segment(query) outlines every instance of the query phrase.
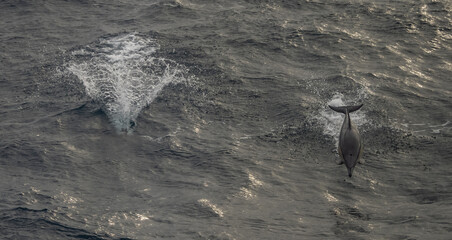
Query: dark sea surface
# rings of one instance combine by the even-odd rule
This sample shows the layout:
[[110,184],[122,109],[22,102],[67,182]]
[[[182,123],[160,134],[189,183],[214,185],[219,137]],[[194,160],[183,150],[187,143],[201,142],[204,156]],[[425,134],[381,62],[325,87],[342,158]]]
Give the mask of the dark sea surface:
[[[452,2],[448,0],[394,1],[346,0],[238,1],[222,0],[102,0],[42,1],[2,0],[0,7],[0,239],[452,239]],[[350,115],[364,139],[363,164],[358,164],[351,179],[343,165],[337,165],[337,139],[344,116],[329,109],[328,105],[353,105],[363,103],[365,107]]]

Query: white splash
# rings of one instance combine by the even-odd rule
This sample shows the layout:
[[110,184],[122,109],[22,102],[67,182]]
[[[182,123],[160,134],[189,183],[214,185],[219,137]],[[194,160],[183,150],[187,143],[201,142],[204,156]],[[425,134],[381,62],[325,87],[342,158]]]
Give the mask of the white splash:
[[153,39],[134,33],[102,39],[95,44],[91,44],[79,50],[72,52],[73,58],[67,65],[67,69],[75,75],[83,82],[87,94],[94,100],[102,104],[102,108],[113,124],[120,131],[130,131],[131,126],[135,125],[135,121],[141,110],[155,99],[163,87],[171,83],[177,83],[188,79],[183,76],[186,72],[184,67],[168,59],[154,57],[153,55],[159,47]]
[[[338,93],[334,95],[330,101],[325,105],[325,107],[320,110],[319,115],[314,117],[323,128],[323,134],[333,137],[337,141],[344,118],[344,114],[338,113],[330,109],[327,105],[336,106],[356,105],[361,102],[356,102],[348,104],[344,101],[344,96]],[[361,110],[351,113],[351,118],[354,124],[356,124],[358,127],[363,124],[367,123],[365,112]]]

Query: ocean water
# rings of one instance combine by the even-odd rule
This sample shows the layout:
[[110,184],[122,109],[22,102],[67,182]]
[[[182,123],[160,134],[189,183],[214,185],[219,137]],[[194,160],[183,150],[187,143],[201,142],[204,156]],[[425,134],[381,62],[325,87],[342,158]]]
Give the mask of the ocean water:
[[[327,1],[307,0],[289,1],[157,0],[143,1],[131,0],[17,1],[7,0],[0,4],[0,239],[451,239],[452,229],[452,4],[449,0],[393,1],[343,0]],[[360,103],[365,107],[350,115],[364,139],[363,164],[357,165],[351,179],[343,165],[337,165],[337,139],[344,116],[329,109],[328,105],[351,105]]]

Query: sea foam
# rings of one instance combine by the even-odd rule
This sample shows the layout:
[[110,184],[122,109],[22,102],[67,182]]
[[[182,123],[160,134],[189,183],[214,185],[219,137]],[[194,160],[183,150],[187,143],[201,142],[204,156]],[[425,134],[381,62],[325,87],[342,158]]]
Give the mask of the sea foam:
[[[344,118],[344,114],[337,113],[326,106],[320,110],[318,115],[315,117],[319,123],[323,128],[323,134],[332,137],[337,141]],[[328,101],[327,105],[336,106],[357,105],[362,102],[350,103],[351,104],[346,103],[342,94],[337,93]],[[366,116],[365,111],[360,110],[355,112],[351,113],[351,119],[358,127],[368,122]]]
[[166,85],[177,83],[187,80],[186,76],[186,68],[171,60],[154,56],[159,47],[154,39],[135,33],[130,33],[111,37],[107,37],[72,52],[71,59],[67,65],[67,69],[79,78],[84,85],[87,95],[102,105],[103,110],[118,131],[130,132],[132,127],[136,124],[136,119],[141,110],[152,102]]

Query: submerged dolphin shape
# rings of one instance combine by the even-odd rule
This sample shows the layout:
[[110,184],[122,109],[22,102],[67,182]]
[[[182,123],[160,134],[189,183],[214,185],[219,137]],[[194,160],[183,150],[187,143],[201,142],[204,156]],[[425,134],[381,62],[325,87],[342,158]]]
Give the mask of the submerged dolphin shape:
[[338,164],[345,164],[348,170],[349,177],[351,177],[354,168],[356,164],[360,159],[362,152],[362,142],[357,128],[352,122],[350,118],[349,113],[359,110],[363,105],[363,104],[355,106],[339,106],[341,107],[328,106],[333,110],[345,114],[345,118],[342,126],[339,138],[338,148],[338,152],[342,161]]

